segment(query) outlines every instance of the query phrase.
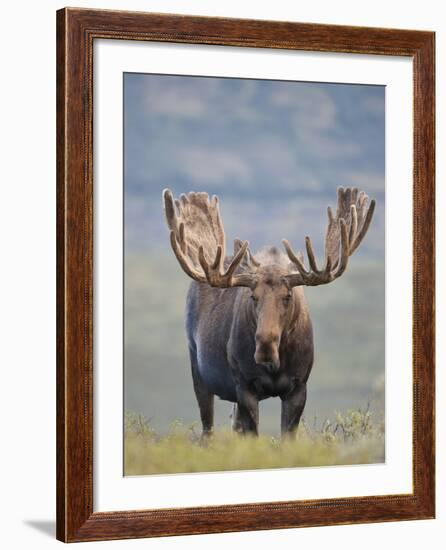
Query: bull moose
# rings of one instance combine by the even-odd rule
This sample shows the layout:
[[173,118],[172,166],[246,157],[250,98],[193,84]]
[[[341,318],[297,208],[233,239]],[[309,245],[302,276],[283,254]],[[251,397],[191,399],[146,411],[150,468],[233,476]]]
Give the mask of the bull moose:
[[170,242],[179,264],[192,281],[187,297],[186,312],[186,328],[194,388],[200,412],[203,438],[212,433],[214,416],[214,396],[233,403],[232,428],[244,434],[258,434],[258,405],[260,400],[278,396],[281,400],[281,431],[283,436],[294,433],[298,426],[306,401],[308,380],[313,363],[314,350],[312,325],[303,287],[328,284],[340,277],[346,270],[349,258],[360,245],[370,225],[376,201],[369,201],[366,194],[357,188],[342,188],[338,189],[336,215],[328,206],[328,223],[325,239],[325,266],[318,268],[310,237],[305,238],[309,268],[305,267],[303,253],[296,254],[288,241],[283,239],[286,254],[275,247],[266,247],[253,256],[246,242],[235,239],[233,257],[225,256],[225,233],[220,215],[218,197],[210,199],[207,193],[187,193],[174,200],[170,189],[163,192],[165,214],[170,233]]

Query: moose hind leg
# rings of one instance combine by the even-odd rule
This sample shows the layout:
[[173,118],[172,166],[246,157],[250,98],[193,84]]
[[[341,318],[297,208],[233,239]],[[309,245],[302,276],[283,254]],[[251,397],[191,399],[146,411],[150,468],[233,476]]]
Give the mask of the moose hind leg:
[[242,424],[240,416],[239,408],[236,402],[233,404],[232,417],[232,430],[235,432],[240,433],[243,431]]
[[202,437],[205,438],[211,435],[212,433],[214,421],[214,396],[206,387],[199,372],[195,354],[192,350],[190,353],[193,384],[195,393],[199,408],[202,425]]
[[295,433],[298,427],[302,413],[304,409],[307,395],[306,384],[303,383],[296,386],[293,391],[282,400],[281,413],[281,431],[283,437]]

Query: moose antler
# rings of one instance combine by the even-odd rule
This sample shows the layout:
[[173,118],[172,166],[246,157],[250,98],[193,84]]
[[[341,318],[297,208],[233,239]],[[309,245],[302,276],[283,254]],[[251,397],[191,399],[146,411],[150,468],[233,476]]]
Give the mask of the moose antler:
[[301,259],[294,252],[288,241],[284,238],[283,242],[289,258],[296,267],[298,272],[287,276],[290,286],[315,286],[329,283],[342,275],[347,267],[348,259],[360,245],[370,225],[374,213],[375,203],[373,199],[368,207],[368,196],[362,191],[358,193],[358,188],[347,188],[339,187],[338,192],[338,200],[336,216],[333,216],[332,210],[328,206],[328,225],[325,240],[325,266],[320,271],[317,266],[310,237],[305,238],[306,248],[310,269],[306,269]]
[[248,242],[234,241],[234,254],[227,268],[225,270],[225,235],[218,205],[218,198],[214,195],[210,201],[207,193],[194,193],[182,194],[179,199],[174,199],[170,190],[166,189],[163,193],[165,215],[170,231],[170,240],[172,248],[183,270],[193,279],[202,283],[207,283],[214,287],[225,288],[239,286],[253,286],[253,278],[251,273],[234,273],[241,263],[248,248]]

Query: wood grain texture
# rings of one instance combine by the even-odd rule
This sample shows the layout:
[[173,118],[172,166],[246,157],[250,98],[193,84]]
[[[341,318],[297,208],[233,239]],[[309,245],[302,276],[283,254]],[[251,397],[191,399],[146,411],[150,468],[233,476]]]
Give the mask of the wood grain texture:
[[[201,17],[66,8],[57,13],[57,536],[62,541],[79,541],[174,535],[429,518],[434,517],[435,499],[434,448],[434,47],[434,34],[430,32]],[[414,100],[413,267],[413,374],[414,378],[413,453],[413,493],[408,495],[391,495],[370,497],[173,509],[93,513],[93,398],[92,387],[93,365],[93,154],[92,145],[93,41],[98,38],[203,44],[298,50],[410,56],[414,69]]]

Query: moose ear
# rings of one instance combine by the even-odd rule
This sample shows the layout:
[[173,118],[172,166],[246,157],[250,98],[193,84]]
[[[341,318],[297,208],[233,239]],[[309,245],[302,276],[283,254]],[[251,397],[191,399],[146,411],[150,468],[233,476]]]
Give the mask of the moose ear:
[[[249,248],[247,248],[246,252],[243,258],[240,263],[241,268],[248,271],[252,271],[261,265],[255,258],[252,254]],[[234,239],[234,257],[244,243],[239,239]]]

